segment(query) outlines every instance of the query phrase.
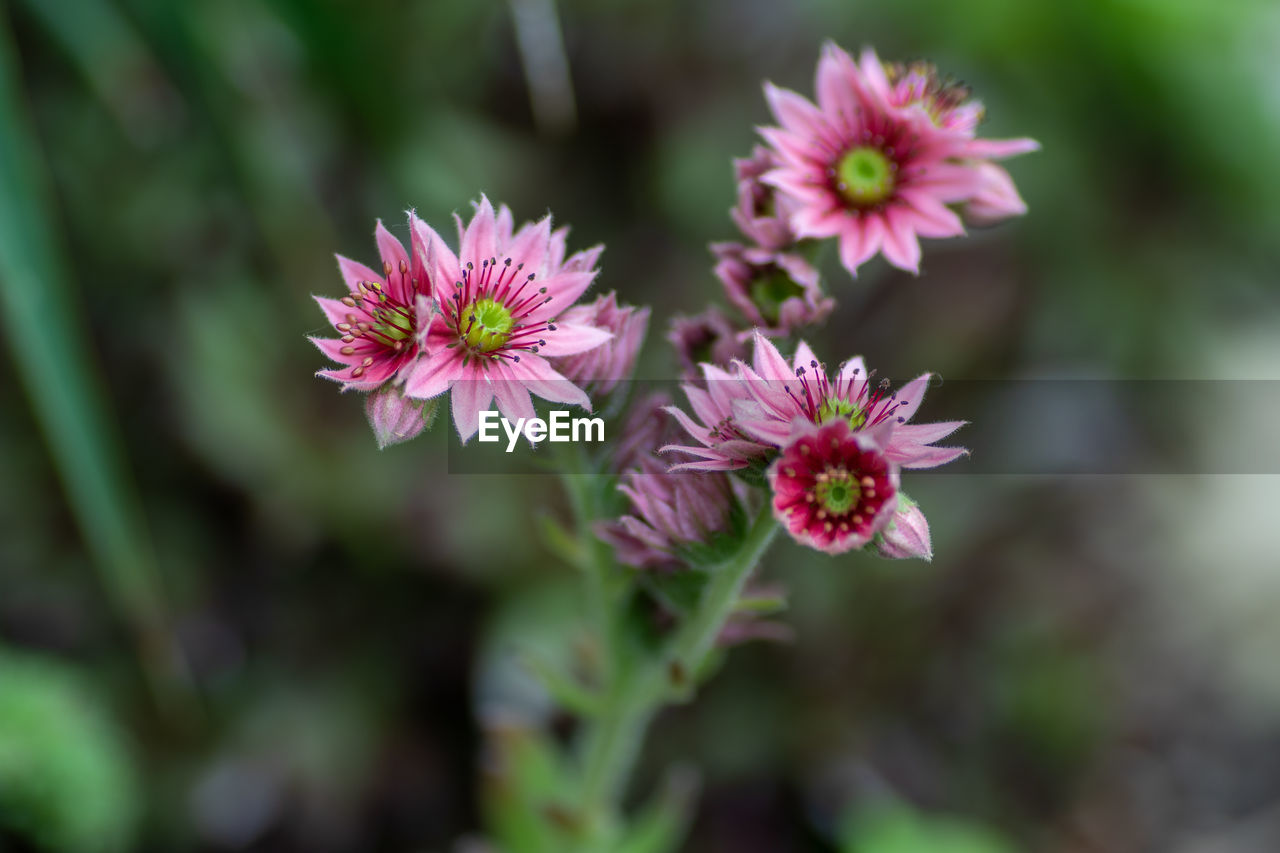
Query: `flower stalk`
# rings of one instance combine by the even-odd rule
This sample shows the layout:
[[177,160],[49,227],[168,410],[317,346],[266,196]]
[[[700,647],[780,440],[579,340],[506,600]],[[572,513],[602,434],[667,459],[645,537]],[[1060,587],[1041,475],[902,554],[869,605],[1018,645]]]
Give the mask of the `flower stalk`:
[[[693,613],[660,654],[631,667],[616,659],[605,665],[612,677],[601,712],[593,721],[584,740],[582,810],[585,852],[615,832],[621,818],[619,802],[651,721],[665,703],[689,699],[720,634],[738,607],[746,582],[772,543],[779,526],[766,505],[760,510],[737,550],[726,561],[710,570],[710,578]],[[609,623],[616,626],[624,601],[613,599]],[[581,479],[568,475],[565,480]]]

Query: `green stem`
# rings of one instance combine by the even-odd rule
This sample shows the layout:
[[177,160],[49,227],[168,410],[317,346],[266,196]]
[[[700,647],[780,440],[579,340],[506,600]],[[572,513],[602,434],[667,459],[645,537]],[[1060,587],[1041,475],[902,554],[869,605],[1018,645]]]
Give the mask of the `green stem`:
[[657,710],[672,696],[671,674],[676,665],[692,680],[702,670],[718,636],[734,611],[746,581],[760,561],[776,533],[777,525],[767,505],[757,516],[738,551],[713,571],[695,612],[669,645],[667,654],[644,665],[627,669],[614,668],[617,678],[608,693],[605,706],[588,733],[582,797],[582,812],[587,830],[586,849],[603,834],[607,836],[618,818],[619,802],[648,727]]

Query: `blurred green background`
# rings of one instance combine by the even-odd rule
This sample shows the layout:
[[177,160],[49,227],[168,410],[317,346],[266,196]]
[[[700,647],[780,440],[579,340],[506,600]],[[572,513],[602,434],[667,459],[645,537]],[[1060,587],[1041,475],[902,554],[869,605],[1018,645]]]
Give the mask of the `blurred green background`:
[[[551,209],[579,247],[606,242],[598,287],[656,308],[641,376],[675,375],[662,335],[666,318],[719,298],[706,241],[731,239],[732,157],[747,154],[768,114],[759,87],[766,78],[809,94],[820,43],[873,44],[884,59],[928,58],[972,85],[989,109],[983,136],[1035,136],[1044,150],[1008,164],[1031,209],[1026,218],[927,247],[919,279],[873,262],[855,283],[837,271],[826,283],[842,305],[814,341],[832,361],[859,352],[888,376],[1280,379],[1280,68],[1280,8],[1266,0],[947,1],[565,0],[355,2],[351,0],[11,0],[0,4],[0,328],[9,354],[0,379],[0,850],[446,851],[481,835],[484,731],[547,723],[545,705],[511,661],[513,643],[571,643],[578,624],[573,575],[537,544],[535,507],[559,507],[553,481],[446,474],[444,424],[422,440],[378,453],[356,397],[311,376],[324,362],[304,337],[323,328],[310,294],[340,291],[333,252],[373,262],[376,217],[404,238],[408,206],[442,229],[483,190],[530,220]],[[1275,476],[923,476],[908,479],[934,526],[935,562],[908,566],[776,549],[764,575],[789,586],[795,642],[738,649],[702,698],[659,719],[637,777],[640,793],[678,758],[703,770],[703,794],[687,851],[1162,851],[1258,853],[1280,849],[1280,579]],[[1193,459],[1224,445],[1271,441],[1279,415],[1243,396],[1222,410],[1188,398],[1178,425]],[[1142,436],[1143,420],[1118,410],[1067,420],[1062,438]]]

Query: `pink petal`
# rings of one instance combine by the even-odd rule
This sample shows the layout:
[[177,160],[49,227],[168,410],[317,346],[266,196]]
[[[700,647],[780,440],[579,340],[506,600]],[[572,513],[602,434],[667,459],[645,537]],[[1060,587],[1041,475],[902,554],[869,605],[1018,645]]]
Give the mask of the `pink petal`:
[[857,216],[850,217],[843,227],[839,239],[839,251],[842,264],[852,275],[856,275],[857,268],[873,256],[880,249],[885,228],[880,213],[865,213]]
[[905,468],[912,469],[918,469],[936,467],[950,462],[962,456],[968,455],[968,450],[964,448],[952,447],[917,447],[904,448],[892,447],[886,451],[885,455]]
[[607,342],[615,336],[606,330],[587,325],[559,322],[555,331],[548,330],[545,334],[546,346],[539,346],[539,354],[548,357],[556,357],[572,355],[590,350]]
[[343,355],[342,347],[350,346],[336,338],[306,338],[312,343],[332,361],[336,361],[340,364],[355,365],[364,360],[365,351],[356,352],[351,355]]
[[[797,345],[796,351],[793,358],[793,368],[804,368],[807,375],[812,377],[813,369],[811,365],[818,361],[815,354],[810,347],[805,341],[801,340]],[[792,371],[793,377],[795,371]]]
[[373,271],[369,267],[340,255],[336,255],[341,275],[350,291],[356,291],[360,282],[369,281],[381,282],[383,279],[381,274]]
[[394,276],[398,278],[400,265],[403,261],[407,267],[409,258],[402,244],[382,223],[380,219],[376,223],[375,236],[382,262],[386,265],[390,265]]
[[713,443],[710,430],[695,423],[687,414],[677,407],[673,406],[666,406],[663,410],[673,416],[682,427],[694,438],[705,445],[709,445]]
[[551,219],[548,215],[535,224],[521,228],[509,246],[502,250],[512,261],[513,265],[523,265],[523,274],[536,273],[540,276],[545,276],[551,238]]
[[967,143],[966,152],[967,156],[979,159],[1002,159],[1039,150],[1041,146],[1037,141],[1029,138],[1019,138],[1004,140],[980,139],[971,140]]
[[894,207],[889,209],[885,215],[886,224],[882,248],[884,256],[894,266],[918,274],[921,255],[921,248],[914,232],[910,226],[909,218],[902,209]]
[[536,307],[528,313],[526,322],[540,322],[554,318],[563,311],[571,307],[594,280],[596,272],[563,272],[544,281],[539,285],[536,280],[529,284],[547,288],[545,299],[549,296],[550,300]]
[[809,135],[822,128],[824,123],[820,111],[809,101],[793,91],[776,86],[770,82],[765,82],[764,87],[765,95],[773,113],[778,120],[787,130],[804,135]]
[[551,402],[560,402],[578,405],[591,412],[591,405],[587,394],[551,367],[549,363],[539,355],[523,354],[518,362],[509,365],[510,374],[518,380],[532,393]]
[[504,203],[498,207],[496,217],[496,236],[497,244],[501,246],[509,245],[513,237],[514,223],[514,218],[512,212],[508,206]]
[[409,375],[405,384],[405,392],[407,396],[422,399],[430,399],[447,391],[462,375],[461,354],[458,349],[444,349],[433,355],[421,356]]
[[451,392],[451,406],[454,423],[462,443],[465,444],[479,428],[479,415],[481,411],[487,410],[493,398],[493,391],[487,379],[468,379],[454,383]]
[[748,462],[744,460],[735,460],[726,459],[722,460],[713,460],[679,463],[671,466],[668,470],[672,473],[684,471],[698,471],[707,472],[736,470],[747,467]]
[[815,164],[814,145],[811,134],[803,135],[779,128],[765,126],[756,129],[774,149],[781,159],[777,167],[762,175],[761,180],[767,183],[773,183],[769,176],[790,169],[801,169]]
[[912,176],[909,186],[925,190],[939,202],[946,203],[962,201],[971,197],[982,188],[982,179],[978,170],[972,167],[945,163],[931,164],[923,174]]
[[858,388],[857,383],[864,383],[867,378],[867,368],[861,355],[849,359],[841,365],[839,372],[840,386],[852,385],[850,397],[858,397]]
[[909,382],[896,392],[896,402],[900,404],[895,411],[895,416],[909,422],[918,410],[928,386],[931,374],[925,373]]
[[829,205],[821,206],[807,206],[800,209],[791,217],[790,225],[798,238],[811,237],[822,239],[839,235],[844,231],[850,218],[848,211]]
[[927,445],[951,434],[967,423],[963,421],[949,421],[923,424],[900,424],[894,431],[892,442],[896,444],[900,442],[907,445]]
[[898,194],[910,204],[914,228],[920,236],[932,238],[944,238],[962,236],[965,232],[964,226],[959,216],[932,196],[920,190],[909,188],[902,188]]
[[313,295],[313,299],[317,302],[324,313],[330,324],[335,326],[339,323],[343,323],[347,322],[346,317],[355,310],[347,306],[339,300]]
[[823,112],[830,114],[842,114],[851,117],[858,111],[859,106],[853,86],[857,76],[857,70],[850,55],[830,41],[824,45],[816,74],[815,87],[818,103]]
[[498,251],[496,240],[497,234],[497,225],[494,209],[486,196],[482,194],[479,202],[475,204],[475,212],[460,242],[459,257],[463,263],[471,262],[478,268],[483,260],[497,257]]
[[425,275],[428,280],[431,295],[441,302],[452,297],[455,283],[461,280],[461,272],[458,259],[436,231],[424,221],[415,215],[411,215],[411,227],[415,258],[416,275]]
[[771,379],[785,382],[795,379],[794,372],[775,346],[766,338],[757,331],[754,335],[754,351],[753,362],[756,373],[764,379]]
[[602,243],[578,252],[568,258],[562,266],[563,271],[570,272],[590,272],[596,267],[600,256],[605,248]]
[[868,91],[880,104],[888,107],[891,95],[891,89],[882,64],[874,50],[868,47],[862,52],[860,66],[862,73],[862,79]]
[[501,414],[513,423],[521,418],[534,418],[536,414],[529,392],[523,384],[514,376],[505,364],[498,364],[495,379],[492,384],[495,401]]

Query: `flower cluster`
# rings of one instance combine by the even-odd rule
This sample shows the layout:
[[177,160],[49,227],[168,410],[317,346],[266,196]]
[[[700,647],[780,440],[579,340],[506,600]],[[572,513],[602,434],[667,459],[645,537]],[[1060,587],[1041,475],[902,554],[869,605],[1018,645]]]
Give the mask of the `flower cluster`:
[[505,204],[496,210],[483,195],[468,225],[457,219],[459,249],[456,255],[433,228],[410,212],[413,257],[379,222],[376,235],[383,263],[383,276],[347,258],[337,258],[350,293],[339,300],[315,297],[341,339],[312,338],[320,350],[344,367],[318,374],[344,383],[344,388],[371,392],[367,409],[380,446],[405,440],[421,432],[436,407],[424,404],[449,392],[454,424],[464,444],[477,431],[480,412],[495,404],[505,418],[533,418],[532,396],[591,409],[588,395],[579,382],[606,393],[629,371],[645,333],[648,311],[619,307],[612,294],[591,306],[574,307],[595,277],[600,246],[566,257],[567,229],[552,230],[550,217],[515,228],[513,216]]
[[[902,471],[948,464],[968,451],[939,444],[964,422],[914,423],[930,379],[928,373],[894,388],[855,356],[831,372],[800,337],[834,311],[835,300],[823,290],[814,256],[820,240],[833,239],[850,275],[876,254],[900,269],[919,272],[922,238],[960,237],[967,224],[986,224],[1024,213],[1027,208],[998,160],[1038,148],[1032,139],[990,140],[977,136],[983,109],[970,93],[926,64],[884,64],[870,48],[858,59],[829,43],[817,63],[815,101],[766,82],[765,95],[777,124],[759,129],[765,143],[735,162],[736,202],[729,214],[741,239],[710,245],[730,313],[714,307],[672,320],[666,336],[679,362],[688,411],[661,395],[634,402],[611,462],[629,509],[595,528],[625,566],[665,570],[693,563],[713,543],[742,536],[746,509],[765,506],[798,543],[830,554],[865,548],[890,558],[931,558],[930,528],[919,506],[900,490]],[[481,412],[494,405],[509,420],[535,417],[533,398],[591,408],[590,395],[610,395],[620,405],[648,326],[650,309],[620,305],[614,292],[579,302],[596,277],[601,246],[569,254],[566,228],[553,229],[550,217],[516,226],[511,210],[481,197],[469,222],[457,218],[456,252],[430,225],[409,212],[410,252],[379,223],[376,232],[381,271],[338,257],[348,293],[340,299],[316,298],[339,337],[312,339],[338,365],[319,374],[367,394],[367,415],[381,446],[421,433],[447,394],[455,428],[464,443],[477,432]]]
[[[888,380],[877,381],[859,357],[847,360],[831,378],[808,345],[801,341],[790,363],[769,340],[757,334],[752,363],[735,360],[728,370],[704,363],[704,383],[683,385],[693,416],[674,406],[667,409],[697,444],[663,447],[693,459],[675,464],[672,469],[711,472],[763,469],[774,494],[774,512],[798,541],[832,553],[862,547],[888,528],[898,506],[898,477],[900,468],[929,468],[945,464],[967,453],[963,448],[934,445],[963,425],[961,421],[909,424],[919,407],[930,378],[926,373],[892,392]],[[918,557],[928,555],[927,524],[917,548],[900,541],[896,549]],[[924,516],[911,520],[918,527]]]

